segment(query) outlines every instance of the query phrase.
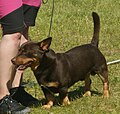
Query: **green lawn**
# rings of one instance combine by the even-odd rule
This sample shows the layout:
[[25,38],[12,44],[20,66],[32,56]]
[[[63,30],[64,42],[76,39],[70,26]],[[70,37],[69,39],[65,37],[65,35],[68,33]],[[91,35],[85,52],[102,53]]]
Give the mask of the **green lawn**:
[[[120,1],[118,0],[55,0],[55,5],[53,21],[51,35],[53,39],[51,47],[53,49],[57,52],[63,52],[68,50],[75,46],[90,42],[92,37],[93,31],[93,22],[91,14],[93,11],[98,13],[100,17],[101,21],[101,25],[100,38],[99,47],[102,52],[105,56],[107,61],[111,61],[113,60],[120,59]],[[106,99],[102,98],[102,83],[98,76],[91,77],[92,79],[92,88],[91,86],[92,93],[92,97],[82,97],[82,92],[84,84],[84,82],[79,82],[77,83],[69,89],[69,96],[71,101],[71,105],[70,106],[66,106],[64,107],[57,104],[49,110],[42,109],[40,104],[40,106],[36,108],[34,107],[33,106],[31,114],[120,114],[120,63],[118,64],[108,66],[109,70],[110,93],[110,98]],[[51,13],[52,4],[52,0],[48,0],[50,1],[46,5],[43,4],[38,14],[35,27],[30,29],[30,36],[32,40],[36,41],[40,41],[48,37],[49,25]],[[41,101],[41,105],[43,100],[44,102],[44,97],[43,93],[37,83],[31,70],[27,69],[25,72],[24,77],[24,81],[29,83],[26,89],[26,90]]]

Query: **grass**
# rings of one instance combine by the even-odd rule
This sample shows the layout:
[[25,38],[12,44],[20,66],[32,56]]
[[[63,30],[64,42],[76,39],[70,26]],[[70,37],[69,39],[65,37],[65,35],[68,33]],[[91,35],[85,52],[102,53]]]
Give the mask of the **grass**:
[[[91,14],[93,11],[98,13],[100,15],[101,23],[101,27],[99,47],[102,52],[105,56],[107,61],[111,61],[113,60],[120,59],[120,10],[119,12],[120,6],[120,1],[118,0],[55,0],[55,5],[53,21],[51,35],[53,39],[51,47],[53,49],[57,52],[63,52],[75,46],[87,43],[91,41],[93,30],[93,22]],[[93,94],[92,93],[92,97],[82,97],[82,91],[84,84],[84,82],[79,82],[77,83],[69,89],[69,96],[71,101],[71,105],[65,107],[57,105],[57,104],[49,110],[45,110],[41,108],[41,104],[38,108],[33,107],[32,110],[31,114],[119,114],[120,112],[120,97],[119,99],[120,93],[120,64],[114,64],[116,65],[112,65],[108,66],[109,70],[109,74],[110,90],[111,94],[109,99],[103,99],[102,96],[102,85],[101,81],[97,76],[91,77],[92,79],[92,85],[91,89]],[[41,41],[41,40],[46,38],[48,34],[49,29],[49,25],[51,13],[52,4],[52,0],[49,0],[47,4],[43,5],[39,11],[36,22],[36,26],[35,27],[30,29],[30,36],[32,40],[37,41]],[[25,72],[24,77],[24,81],[28,82],[28,86],[27,86],[26,90],[41,101],[41,103],[44,99],[44,96],[40,88],[37,83],[31,70],[28,68]]]

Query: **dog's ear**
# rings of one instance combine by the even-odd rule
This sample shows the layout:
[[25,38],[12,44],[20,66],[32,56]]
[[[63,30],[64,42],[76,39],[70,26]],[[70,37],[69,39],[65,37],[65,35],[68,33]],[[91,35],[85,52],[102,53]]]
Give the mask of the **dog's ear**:
[[47,51],[50,45],[51,45],[52,37],[50,37],[38,43],[41,49],[45,51]]

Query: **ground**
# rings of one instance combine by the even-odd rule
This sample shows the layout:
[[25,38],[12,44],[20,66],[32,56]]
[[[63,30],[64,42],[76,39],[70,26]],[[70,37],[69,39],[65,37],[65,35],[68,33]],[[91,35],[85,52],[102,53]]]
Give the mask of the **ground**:
[[[51,47],[53,49],[57,52],[63,52],[68,50],[75,46],[87,43],[91,40],[93,32],[93,21],[91,15],[93,11],[98,13],[100,17],[101,23],[100,38],[99,47],[101,51],[104,55],[107,61],[111,61],[113,60],[120,59],[120,0],[55,0],[55,4],[53,20],[52,27],[51,35],[53,39]],[[77,83],[69,89],[69,95],[71,102],[70,106],[60,106],[57,102],[53,108],[49,110],[42,109],[41,106],[42,102],[44,102],[44,97],[43,93],[37,83],[31,70],[29,69],[26,70],[24,76],[24,81],[28,83],[26,90],[41,101],[40,107],[34,108],[36,107],[31,108],[32,110],[31,114],[120,114],[120,63],[118,64],[110,65],[108,66],[109,72],[110,94],[110,98],[106,99],[102,97],[102,83],[98,76],[91,77],[92,79],[92,88],[91,86],[92,93],[92,97],[82,97],[83,88],[84,86],[84,82],[79,82]],[[48,3],[44,5],[44,3],[41,7],[38,14],[35,27],[30,29],[30,36],[32,40],[36,41],[40,41],[48,37],[49,26],[51,13],[52,4],[52,0],[48,0]]]

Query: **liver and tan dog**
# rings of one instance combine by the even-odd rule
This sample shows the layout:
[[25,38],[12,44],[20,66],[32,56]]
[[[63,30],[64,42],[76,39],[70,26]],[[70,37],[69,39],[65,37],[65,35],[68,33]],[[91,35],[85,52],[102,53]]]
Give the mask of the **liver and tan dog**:
[[20,48],[18,55],[12,59],[12,62],[17,66],[19,70],[23,70],[29,67],[31,67],[32,71],[33,71],[38,83],[41,86],[45,96],[47,103],[42,107],[46,108],[50,108],[53,106],[55,98],[54,97],[53,93],[59,93],[60,100],[62,105],[69,105],[70,103],[68,96],[68,88],[74,84],[79,81],[85,81],[85,90],[84,96],[87,95],[91,96],[90,88],[91,82],[90,75],[93,75],[98,74],[98,75],[101,79],[103,83],[103,96],[105,97],[109,97],[108,73],[108,71],[107,66],[105,58],[98,48],[99,36],[100,25],[100,21],[99,17],[97,13],[93,12],[92,14],[94,23],[94,28],[93,37],[91,41],[91,43],[75,47],[64,53],[56,53],[51,49],[49,48],[51,43],[52,38],[48,38],[40,42],[30,42],[32,41],[23,44]]

